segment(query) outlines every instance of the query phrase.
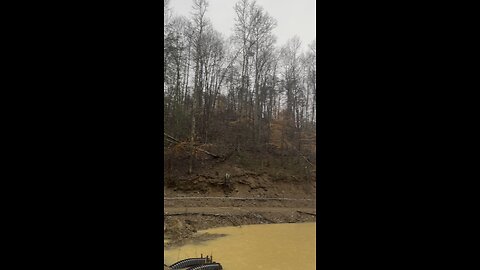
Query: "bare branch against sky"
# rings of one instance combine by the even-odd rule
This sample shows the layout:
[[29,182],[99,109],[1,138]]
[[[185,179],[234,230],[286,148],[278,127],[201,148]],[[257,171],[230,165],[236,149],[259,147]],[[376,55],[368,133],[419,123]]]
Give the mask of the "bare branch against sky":
[[[309,44],[316,38],[316,0],[256,0],[257,4],[263,7],[277,22],[277,27],[273,30],[278,39],[278,45],[283,45],[289,39],[296,35],[301,39],[303,50],[307,49]],[[234,20],[235,15],[233,7],[238,0],[208,0],[209,6],[206,15],[211,21],[213,25],[216,29],[227,37],[231,36],[233,32]],[[193,0],[170,0],[170,6],[173,14],[182,15],[191,17]]]

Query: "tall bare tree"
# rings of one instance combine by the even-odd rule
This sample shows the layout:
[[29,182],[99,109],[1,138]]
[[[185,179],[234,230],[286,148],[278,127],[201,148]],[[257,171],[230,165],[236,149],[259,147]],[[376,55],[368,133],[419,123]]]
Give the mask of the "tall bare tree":
[[217,31],[209,21],[207,14],[208,4],[207,0],[192,0],[192,11],[189,17],[177,16],[169,6],[169,0],[164,0],[164,114],[165,128],[175,137],[191,146],[188,171],[193,172],[195,159],[195,147],[203,143],[223,143],[231,146],[240,151],[247,149],[267,146],[277,137],[278,129],[282,131],[283,139],[296,142],[297,150],[302,151],[302,134],[312,131],[315,125],[316,99],[316,39],[311,43],[305,51],[301,51],[301,40],[295,36],[282,46],[278,46],[273,32],[277,24],[275,19],[265,10],[253,0],[239,0],[233,8],[235,13],[235,24],[231,37],[225,37]]

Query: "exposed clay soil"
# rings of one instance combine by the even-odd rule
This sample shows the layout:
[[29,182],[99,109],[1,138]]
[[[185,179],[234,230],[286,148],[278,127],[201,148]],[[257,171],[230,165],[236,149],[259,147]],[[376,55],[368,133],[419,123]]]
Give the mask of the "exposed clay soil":
[[198,231],[210,228],[229,226],[238,226],[252,224],[285,223],[311,222],[316,220],[316,186],[315,175],[309,175],[310,177],[289,172],[285,169],[265,168],[254,171],[239,165],[228,162],[207,165],[202,164],[204,168],[191,175],[186,174],[170,175],[168,180],[164,187],[164,237],[169,242],[164,244],[165,248],[170,248],[191,242],[208,240],[222,235],[199,234]]
[[210,228],[230,226],[238,226],[252,224],[313,222],[316,220],[316,212],[314,207],[305,208],[253,207],[244,208],[238,207],[234,208],[230,207],[215,208],[209,207],[201,207],[197,208],[165,208],[165,218],[164,237],[170,242],[163,244],[167,248],[183,245],[187,243],[209,240],[223,235],[214,235],[206,233],[197,233],[198,231]]
[[[296,152],[289,152],[276,147],[261,150],[249,150],[237,151],[217,145],[206,145],[202,148],[223,157],[217,158],[197,152],[192,168],[194,173],[189,173],[190,157],[190,152],[180,147],[170,147],[168,151],[164,152],[165,159],[164,168],[164,237],[168,242],[164,243],[165,249],[181,245],[194,241],[202,241],[222,236],[202,233],[197,233],[205,229],[228,226],[239,226],[251,224],[285,223],[311,222],[316,220],[316,169],[314,165]],[[316,153],[313,145],[311,158]]]

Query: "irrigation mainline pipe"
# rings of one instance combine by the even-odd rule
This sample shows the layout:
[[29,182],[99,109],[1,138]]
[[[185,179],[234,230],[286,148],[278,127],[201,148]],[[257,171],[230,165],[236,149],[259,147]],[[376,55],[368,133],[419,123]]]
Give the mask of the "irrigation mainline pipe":
[[256,198],[248,197],[250,198],[244,197],[196,197],[164,197],[164,200],[174,200],[193,199],[221,199],[240,200],[281,200],[300,201],[316,201],[316,199],[305,199],[285,198]]

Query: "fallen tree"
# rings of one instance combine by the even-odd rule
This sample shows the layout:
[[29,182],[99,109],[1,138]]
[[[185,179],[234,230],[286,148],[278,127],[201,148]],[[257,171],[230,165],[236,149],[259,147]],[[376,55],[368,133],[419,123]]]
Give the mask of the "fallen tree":
[[[213,157],[214,158],[221,158],[221,156],[203,149],[198,146],[193,145],[189,144],[187,144],[188,146],[206,154]],[[182,143],[182,142],[172,136],[167,134],[164,131],[164,136],[167,140],[168,141],[174,144],[177,144]]]

